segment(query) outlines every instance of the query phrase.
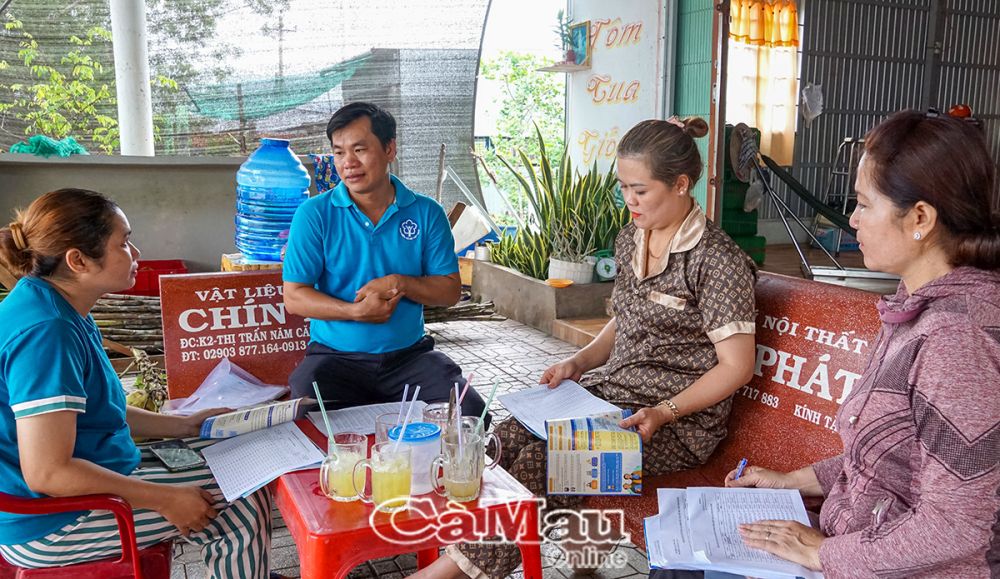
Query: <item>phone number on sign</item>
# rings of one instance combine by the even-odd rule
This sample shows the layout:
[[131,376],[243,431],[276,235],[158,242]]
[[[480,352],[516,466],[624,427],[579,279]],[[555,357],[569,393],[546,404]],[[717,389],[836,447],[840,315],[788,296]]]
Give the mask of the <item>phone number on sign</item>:
[[245,345],[237,347],[233,346],[203,350],[202,358],[208,360],[239,356],[241,357],[279,353],[287,353],[305,350],[307,346],[307,341],[303,340],[292,341],[272,342],[260,344]]
[[749,399],[760,402],[773,408],[778,408],[780,403],[779,396],[765,392],[761,392],[759,389],[744,385],[740,388],[738,392]]

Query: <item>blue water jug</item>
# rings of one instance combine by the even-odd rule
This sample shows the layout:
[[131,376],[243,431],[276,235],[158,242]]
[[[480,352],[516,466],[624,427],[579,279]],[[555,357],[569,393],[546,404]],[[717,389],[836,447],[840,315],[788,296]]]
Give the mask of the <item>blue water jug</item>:
[[307,199],[310,180],[307,170],[291,150],[287,140],[265,138],[261,140],[260,146],[241,166],[236,176],[237,190],[235,245],[245,258],[268,261],[281,261],[283,248],[287,244],[288,232],[293,215],[300,204]]

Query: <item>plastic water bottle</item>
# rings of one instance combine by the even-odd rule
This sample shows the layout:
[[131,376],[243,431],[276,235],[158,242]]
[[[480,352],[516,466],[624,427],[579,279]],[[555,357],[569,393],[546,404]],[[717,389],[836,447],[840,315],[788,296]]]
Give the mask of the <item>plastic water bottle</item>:
[[260,146],[241,166],[236,176],[237,190],[235,245],[246,259],[281,262],[283,249],[287,243],[288,233],[292,218],[299,205],[308,198],[310,179],[308,172],[289,147],[289,140],[264,138]]

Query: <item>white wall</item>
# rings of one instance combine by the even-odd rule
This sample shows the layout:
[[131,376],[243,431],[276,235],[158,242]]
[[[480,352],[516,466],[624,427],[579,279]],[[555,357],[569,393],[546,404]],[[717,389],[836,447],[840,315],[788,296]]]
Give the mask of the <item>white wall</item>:
[[575,22],[591,21],[591,69],[567,74],[567,146],[575,165],[589,165],[596,160],[600,168],[607,169],[613,161],[616,146],[621,137],[637,122],[651,118],[662,118],[665,62],[664,57],[665,10],[662,2],[648,0],[640,1],[608,2],[604,0],[570,0],[570,15]]
[[244,157],[159,157],[83,156],[47,159],[21,154],[2,154],[0,158],[0,221],[7,223],[13,216],[14,208],[23,208],[41,194],[58,188],[75,187],[96,190],[109,196],[119,204],[128,217],[133,230],[133,239],[142,252],[142,259],[185,259],[191,271],[219,271],[221,253],[234,253],[235,175]]

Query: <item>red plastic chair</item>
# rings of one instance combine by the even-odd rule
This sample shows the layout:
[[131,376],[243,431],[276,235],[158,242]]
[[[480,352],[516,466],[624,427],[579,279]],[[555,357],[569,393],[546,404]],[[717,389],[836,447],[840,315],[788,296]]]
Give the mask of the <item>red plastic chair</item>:
[[109,559],[67,566],[35,569],[26,569],[15,566],[0,557],[0,579],[114,579],[126,577],[153,579],[169,579],[172,559],[172,542],[166,541],[142,550],[138,550],[131,505],[122,498],[107,494],[97,494],[74,497],[29,499],[0,493],[0,511],[19,514],[47,514],[76,511],[99,510],[111,511],[115,517],[121,538],[122,556],[117,560]]

